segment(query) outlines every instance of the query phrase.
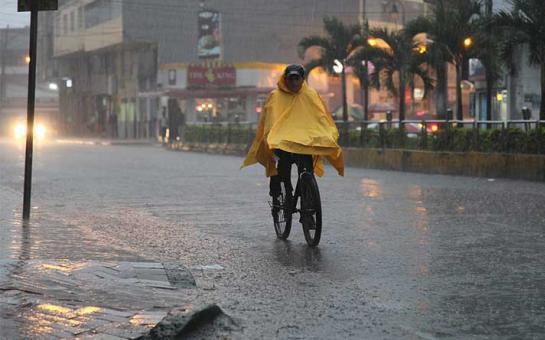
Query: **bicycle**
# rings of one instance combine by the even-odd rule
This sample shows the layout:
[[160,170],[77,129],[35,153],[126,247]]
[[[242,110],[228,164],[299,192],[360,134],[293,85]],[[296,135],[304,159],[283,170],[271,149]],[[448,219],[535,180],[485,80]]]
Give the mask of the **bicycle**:
[[[281,239],[287,239],[290,235],[292,224],[292,216],[295,212],[300,214],[300,222],[302,226],[306,242],[309,246],[314,247],[318,245],[320,241],[322,228],[322,216],[320,195],[317,183],[311,168],[307,170],[301,157],[304,155],[291,154],[292,160],[296,165],[299,173],[294,196],[287,191],[285,182],[281,181],[280,185],[281,189],[280,195],[277,202],[270,202],[274,226],[277,237]],[[299,200],[299,208],[296,207]]]

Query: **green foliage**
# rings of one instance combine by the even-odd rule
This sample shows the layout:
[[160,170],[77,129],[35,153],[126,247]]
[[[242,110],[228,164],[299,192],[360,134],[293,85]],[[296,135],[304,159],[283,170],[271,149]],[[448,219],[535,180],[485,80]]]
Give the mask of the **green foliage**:
[[208,124],[206,125],[187,125],[184,131],[184,138],[186,143],[192,143],[227,144],[225,143],[234,144],[246,144],[254,138],[255,132],[250,129],[248,125],[230,124],[226,126],[217,124]]
[[334,60],[344,61],[350,53],[360,46],[362,41],[361,34],[361,27],[357,24],[349,25],[345,24],[340,20],[334,17],[324,17],[323,21],[324,25],[325,36],[312,35],[304,38],[298,43],[298,53],[302,60],[307,50],[312,47],[316,47],[320,48],[320,58],[311,61],[305,65],[308,74],[312,69],[320,66],[327,70],[330,74],[335,74],[332,68],[334,64]]
[[[545,127],[527,130],[518,128],[494,129],[488,130],[484,129],[460,128],[442,126],[437,133],[421,133],[409,136],[404,129],[394,127],[389,128],[384,124],[382,128],[362,129],[356,129],[352,125],[345,143],[340,143],[344,147],[387,148],[458,152],[516,153],[527,154],[545,154]],[[255,137],[255,125],[229,124],[230,125],[209,124],[205,125],[187,125],[184,131],[184,138],[187,143],[229,144],[238,144],[249,145]]]
[[518,128],[513,128],[489,130],[478,130],[468,129],[448,128],[434,135],[432,139],[431,149],[437,151],[443,151],[466,152],[473,151],[507,153],[519,153],[530,154],[543,153],[545,150],[545,129],[532,129],[527,132]]

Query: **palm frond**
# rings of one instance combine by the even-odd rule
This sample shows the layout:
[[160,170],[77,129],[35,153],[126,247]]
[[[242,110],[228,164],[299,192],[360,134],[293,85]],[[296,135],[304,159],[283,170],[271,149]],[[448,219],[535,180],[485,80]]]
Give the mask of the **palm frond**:
[[325,38],[318,36],[310,36],[304,38],[299,42],[298,47],[298,53],[300,58],[303,58],[306,51],[308,49],[316,46],[322,48],[323,50],[327,50],[331,49],[331,46],[330,41]]

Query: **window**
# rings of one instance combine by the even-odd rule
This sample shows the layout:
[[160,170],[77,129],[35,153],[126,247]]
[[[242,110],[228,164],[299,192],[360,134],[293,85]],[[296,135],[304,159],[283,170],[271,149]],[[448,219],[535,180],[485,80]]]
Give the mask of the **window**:
[[171,85],[176,85],[176,79],[177,73],[175,69],[169,69],[168,72],[168,84]]
[[83,7],[79,7],[77,11],[78,11],[77,18],[78,25],[77,25],[79,29],[83,28],[84,27],[83,14]]
[[63,16],[63,33],[65,36],[68,32],[68,16],[69,15],[65,14]]
[[72,11],[70,13],[70,32],[74,32],[75,30],[75,13],[76,12]]
[[54,27],[55,32],[55,36],[58,37],[61,35],[61,16],[58,14],[56,14],[55,19],[55,29]]
[[121,2],[117,1],[107,0],[97,0],[92,2],[85,6],[85,27],[88,28],[96,26],[102,23],[113,19],[121,16]]

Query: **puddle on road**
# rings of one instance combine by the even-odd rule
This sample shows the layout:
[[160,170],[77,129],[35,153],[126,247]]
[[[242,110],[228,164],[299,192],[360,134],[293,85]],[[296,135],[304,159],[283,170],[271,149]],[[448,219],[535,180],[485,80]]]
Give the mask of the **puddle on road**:
[[8,230],[3,237],[9,237],[9,247],[4,257],[15,260],[46,259],[66,259],[77,260],[81,259],[110,260],[141,260],[142,258],[125,249],[118,249],[109,244],[100,243],[89,231],[77,225],[66,223],[67,221],[57,219],[42,212],[33,212],[32,221],[24,225],[17,215],[8,222]]

